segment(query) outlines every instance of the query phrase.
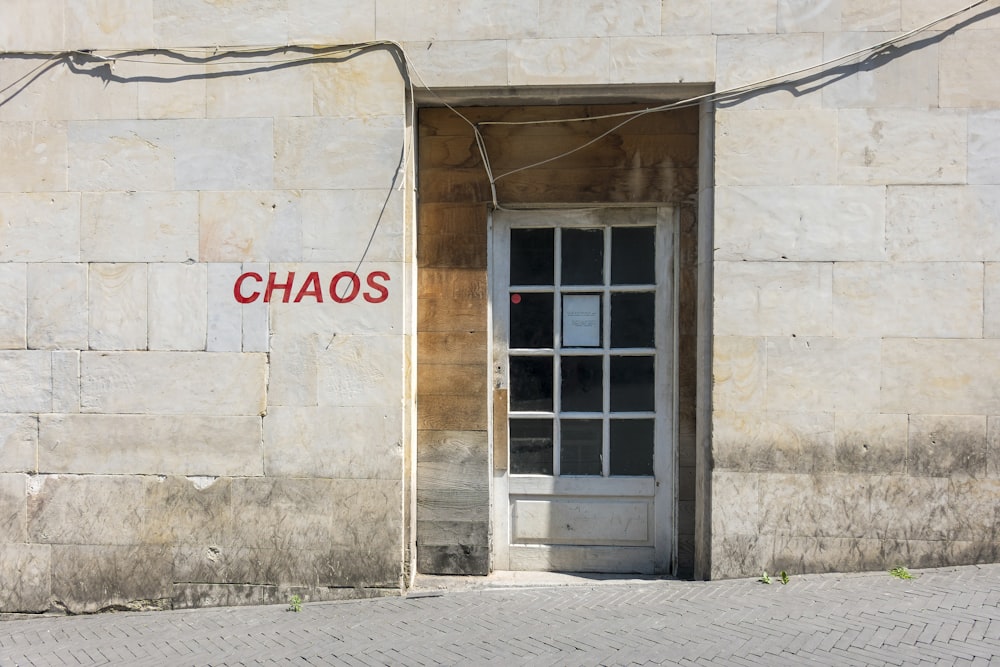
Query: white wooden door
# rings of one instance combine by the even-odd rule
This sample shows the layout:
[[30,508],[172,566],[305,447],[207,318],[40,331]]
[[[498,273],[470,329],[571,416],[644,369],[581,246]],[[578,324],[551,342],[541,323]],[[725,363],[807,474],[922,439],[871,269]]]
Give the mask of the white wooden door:
[[602,209],[495,212],[491,219],[491,292],[494,448],[494,569],[600,572],[670,572],[675,561],[674,330],[674,216],[668,208],[606,208]]

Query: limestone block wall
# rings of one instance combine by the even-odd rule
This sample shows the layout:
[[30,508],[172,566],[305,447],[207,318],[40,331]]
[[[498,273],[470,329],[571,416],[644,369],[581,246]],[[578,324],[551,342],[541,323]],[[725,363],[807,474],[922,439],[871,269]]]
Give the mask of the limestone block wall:
[[[712,434],[711,574],[738,577],[783,569],[789,572],[919,566],[995,561],[1000,555],[1000,488],[994,421],[1000,402],[995,343],[994,263],[997,258],[997,144],[994,130],[1000,92],[983,64],[996,56],[997,8],[989,3],[860,65],[852,64],[716,110]],[[845,53],[923,24],[967,3],[925,2],[835,3],[778,2],[773,34],[718,36],[719,85],[737,83]]]
[[[129,3],[10,3],[0,8],[0,44],[7,50],[139,49],[106,62],[77,53],[44,66],[48,55],[10,54],[0,57],[0,98],[0,496],[0,611],[93,611],[101,608],[283,602],[295,592],[308,600],[398,592],[404,569],[404,459],[409,352],[407,283],[412,243],[404,224],[403,153],[407,135],[404,79],[390,49],[360,50],[317,59],[315,51],[251,52],[220,58],[214,49],[182,47],[222,43],[283,44],[288,32],[224,20],[208,3]],[[322,41],[355,41],[351,27]],[[318,7],[296,15],[304,27],[310,24]]]

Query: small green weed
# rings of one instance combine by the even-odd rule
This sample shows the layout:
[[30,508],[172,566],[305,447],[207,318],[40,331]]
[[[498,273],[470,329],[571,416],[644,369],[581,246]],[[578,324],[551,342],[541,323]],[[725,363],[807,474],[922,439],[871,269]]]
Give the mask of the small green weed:
[[786,572],[787,571],[782,570],[780,573],[780,580],[783,585],[784,585],[788,583],[790,578],[789,577]]
[[293,595],[290,599],[289,604],[288,611],[296,612],[300,612],[302,608],[302,598],[298,595]]
[[905,566],[899,566],[892,568],[889,572],[892,576],[899,579],[908,580],[913,579],[913,576],[908,570]]
[[772,582],[771,578],[770,577],[765,570],[762,575],[758,580],[761,583],[767,584],[771,584]]

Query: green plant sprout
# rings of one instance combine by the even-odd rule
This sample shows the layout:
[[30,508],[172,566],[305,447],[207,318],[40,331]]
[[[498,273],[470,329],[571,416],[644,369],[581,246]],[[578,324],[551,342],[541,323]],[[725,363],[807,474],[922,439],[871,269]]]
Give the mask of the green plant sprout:
[[290,599],[289,604],[288,611],[296,612],[300,612],[302,608],[302,598],[298,595],[293,595]]
[[899,566],[892,568],[889,572],[892,576],[899,579],[908,580],[913,579],[912,575],[905,566]]
[[780,573],[780,580],[783,585],[784,585],[788,583],[790,578],[789,577],[786,572],[787,571],[782,570]]
[[772,582],[770,577],[765,570],[762,575],[758,580],[760,582],[766,584],[771,584]]

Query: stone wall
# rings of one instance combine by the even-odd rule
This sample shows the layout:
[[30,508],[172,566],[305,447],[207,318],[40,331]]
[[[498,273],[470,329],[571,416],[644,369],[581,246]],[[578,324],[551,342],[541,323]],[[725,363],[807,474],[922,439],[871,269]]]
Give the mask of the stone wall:
[[[407,286],[412,241],[407,238],[400,175],[406,128],[403,79],[392,51],[380,48],[319,57],[315,49],[283,54],[266,51],[219,57],[214,50],[138,51],[108,63],[80,54],[59,59],[28,85],[5,90],[0,113],[0,410],[0,610],[9,611],[282,602],[295,593],[314,600],[399,591],[404,566],[403,477],[408,359]],[[54,43],[30,32],[3,37],[6,48],[45,49],[188,44],[163,16],[143,24],[139,14],[115,14],[111,3],[93,3],[86,14],[79,3],[42,3],[65,20],[66,40]],[[13,54],[0,59],[4,86],[44,62],[44,58]],[[1,24],[31,27],[39,5],[8,2]],[[116,29],[90,24],[98,18],[123,20]],[[269,44],[286,37],[264,31]]]
[[[413,443],[411,377],[413,219],[398,179],[407,136],[406,88],[393,47],[324,55],[307,46],[400,41],[418,86],[476,88],[507,101],[526,91],[557,104],[565,87],[618,90],[626,103],[634,86],[683,97],[686,84],[713,84],[720,90],[806,67],[873,44],[970,4],[972,0],[630,0],[625,2],[342,0],[166,0],[7,0],[0,13],[0,418],[0,608],[40,610],[59,603],[73,610],[170,598],[175,604],[278,599],[292,586],[337,596],[343,585],[376,592],[397,585],[405,568]],[[699,216],[700,264],[697,572],[704,576],[751,575],[766,567],[802,571],[966,562],[997,558],[997,345],[1000,328],[998,220],[1000,88],[993,71],[1000,28],[997,5],[990,2],[874,56],[805,72],[785,85],[721,102],[704,114]],[[238,304],[231,290],[239,274],[385,272],[389,277],[385,302]],[[137,50],[111,62],[66,49]],[[227,45],[260,51],[226,56]]]

